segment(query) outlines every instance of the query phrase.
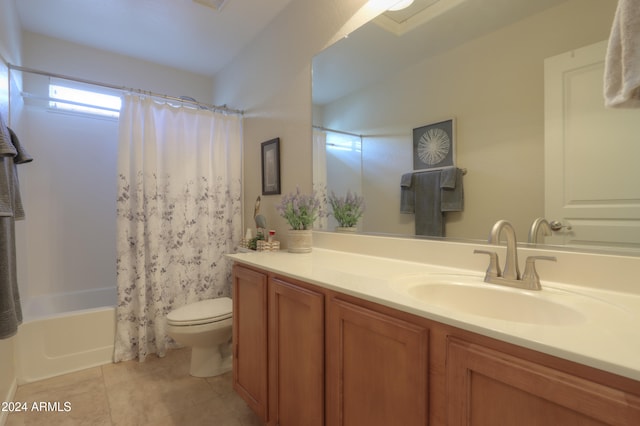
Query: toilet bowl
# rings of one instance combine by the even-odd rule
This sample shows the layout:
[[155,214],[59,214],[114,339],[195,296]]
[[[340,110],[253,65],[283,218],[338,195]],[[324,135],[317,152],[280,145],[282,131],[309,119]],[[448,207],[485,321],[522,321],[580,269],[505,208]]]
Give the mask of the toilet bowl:
[[172,311],[167,316],[167,334],[177,342],[181,344],[192,348],[190,374],[197,377],[207,377],[219,375],[231,370],[232,306],[232,300],[227,297],[213,299],[209,299],[183,306]]

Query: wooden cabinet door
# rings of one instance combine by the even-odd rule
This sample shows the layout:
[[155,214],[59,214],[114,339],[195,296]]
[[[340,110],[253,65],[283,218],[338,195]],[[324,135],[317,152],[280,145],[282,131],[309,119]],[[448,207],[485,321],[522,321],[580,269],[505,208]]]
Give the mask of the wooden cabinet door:
[[233,269],[233,385],[234,389],[247,403],[250,407],[263,421],[267,422],[267,388],[268,384],[267,345],[267,275],[250,269],[235,265]]
[[640,398],[606,386],[577,377],[516,357],[455,338],[450,338],[447,345],[447,385],[448,425],[497,426],[506,425],[578,425],[582,426],[597,425],[640,425]]
[[324,426],[324,295],[274,277],[269,283],[269,416],[270,424],[281,426]]
[[327,346],[326,350],[327,372],[327,424],[334,426],[385,426],[394,425],[409,426],[426,425],[428,421],[428,330],[424,328],[342,300],[332,299],[327,312]]

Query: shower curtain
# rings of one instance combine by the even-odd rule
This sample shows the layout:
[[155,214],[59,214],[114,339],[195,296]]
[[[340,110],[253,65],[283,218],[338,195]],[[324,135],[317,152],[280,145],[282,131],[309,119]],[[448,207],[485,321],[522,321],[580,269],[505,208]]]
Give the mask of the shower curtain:
[[125,95],[119,123],[117,222],[117,277],[118,295],[116,335],[114,362],[137,358],[141,362],[151,352],[163,357],[166,350],[176,345],[166,334],[166,315],[177,307],[204,299],[230,295],[230,267],[223,254],[233,251],[242,237],[241,220],[241,116],[158,103],[151,98],[137,95]]

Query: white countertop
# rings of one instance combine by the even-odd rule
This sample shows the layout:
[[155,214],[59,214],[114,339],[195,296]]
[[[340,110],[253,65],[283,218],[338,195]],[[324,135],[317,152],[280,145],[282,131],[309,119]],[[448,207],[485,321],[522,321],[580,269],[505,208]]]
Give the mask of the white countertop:
[[402,281],[432,274],[447,274],[477,277],[478,285],[483,285],[484,271],[461,269],[318,248],[314,248],[310,254],[294,254],[283,251],[242,253],[226,255],[232,260],[374,302],[426,318],[539,351],[634,379],[640,381],[640,294],[542,281],[543,291],[535,295],[572,307],[583,315],[583,320],[568,324],[555,324],[551,321],[544,325],[495,319],[434,305],[416,299],[402,291]]

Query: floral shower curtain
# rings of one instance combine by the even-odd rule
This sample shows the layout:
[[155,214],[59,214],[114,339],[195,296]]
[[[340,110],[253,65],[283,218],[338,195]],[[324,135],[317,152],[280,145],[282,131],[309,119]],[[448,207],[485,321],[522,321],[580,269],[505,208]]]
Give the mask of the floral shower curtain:
[[119,125],[117,224],[117,277],[118,295],[116,337],[114,358],[116,362],[137,358],[142,362],[150,352],[161,356],[175,344],[166,334],[166,315],[177,307],[204,299],[230,295],[230,269],[223,254],[232,251],[241,240],[241,117],[203,110],[157,103],[152,98],[135,95],[125,95]]

